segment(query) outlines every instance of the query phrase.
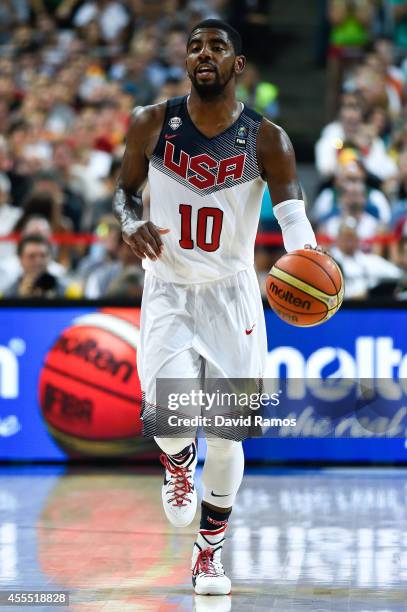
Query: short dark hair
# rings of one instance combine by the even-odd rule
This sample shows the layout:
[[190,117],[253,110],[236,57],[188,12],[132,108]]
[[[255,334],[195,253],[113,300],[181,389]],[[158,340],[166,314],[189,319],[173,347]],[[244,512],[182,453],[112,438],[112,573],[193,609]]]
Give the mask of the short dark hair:
[[51,245],[49,241],[40,234],[29,234],[31,235],[24,236],[18,243],[17,249],[17,253],[19,257],[22,255],[26,245],[30,244],[34,244],[46,246],[49,252],[51,252]]
[[194,32],[199,29],[217,29],[226,32],[233,46],[236,55],[240,55],[242,52],[242,40],[240,35],[238,31],[225,21],[217,19],[210,18],[202,21],[195,25],[191,31],[188,38],[187,45],[188,46]]

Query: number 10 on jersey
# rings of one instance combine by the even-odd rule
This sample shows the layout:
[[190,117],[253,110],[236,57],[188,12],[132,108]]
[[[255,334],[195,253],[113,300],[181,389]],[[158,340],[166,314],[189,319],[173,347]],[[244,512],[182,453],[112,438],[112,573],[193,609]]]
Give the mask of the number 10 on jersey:
[[[196,229],[196,235],[195,244],[192,238],[192,206],[187,204],[179,204],[179,212],[181,216],[181,238],[178,245],[185,249],[192,249],[196,246],[205,251],[210,252],[216,251],[219,247],[223,220],[223,210],[212,207],[203,207],[198,209]],[[212,230],[208,239],[208,226],[212,225]]]

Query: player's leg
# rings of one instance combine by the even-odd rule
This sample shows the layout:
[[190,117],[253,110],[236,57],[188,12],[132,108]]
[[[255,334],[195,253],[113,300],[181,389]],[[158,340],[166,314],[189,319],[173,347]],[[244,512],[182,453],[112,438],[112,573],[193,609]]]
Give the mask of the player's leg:
[[203,496],[201,511],[200,529],[194,545],[192,559],[192,575],[195,592],[202,595],[209,594],[225,595],[231,591],[231,581],[225,574],[221,560],[221,554],[225,539],[225,534],[234,501],[243,477],[244,465],[244,456],[241,442],[211,437],[207,437],[207,453],[202,474]]
[[[263,375],[267,348],[265,324],[262,303],[257,279],[253,270],[247,270],[202,291],[202,298],[208,307],[202,311],[201,329],[205,329],[206,333],[199,340],[199,351],[205,359],[205,378],[236,378],[259,379]],[[193,551],[192,569],[195,592],[201,594],[227,594],[230,590],[230,579],[225,575],[221,561],[221,554],[224,542],[224,537],[234,501],[243,478],[244,464],[244,456],[241,442],[222,438],[207,437],[208,449],[203,470],[204,495],[201,511],[201,521],[200,528]]]
[[[197,452],[195,432],[189,438],[177,437],[174,429],[174,437],[155,437],[156,442],[163,452],[160,459],[165,469],[164,481],[162,487],[162,500],[165,513],[170,522],[177,527],[184,527],[191,523],[196,514],[197,502],[197,496],[194,481],[195,470],[197,463]],[[158,371],[157,378],[166,378],[173,379],[179,377],[181,372],[186,379],[199,379],[202,366],[202,358],[192,349],[188,349],[173,357]]]
[[193,519],[196,511],[197,498],[193,480],[197,458],[195,439],[195,431],[188,432],[185,437],[177,437],[176,428],[165,429],[167,407],[158,407],[156,400],[156,379],[161,378],[199,378],[202,366],[202,359],[191,347],[193,332],[193,320],[185,308],[186,298],[185,289],[166,283],[146,274],[143,296],[141,319],[140,348],[138,352],[138,369],[144,396],[142,415],[144,435],[153,436],[163,452],[160,459],[165,467],[164,483],[162,487],[162,497],[164,509],[167,517],[173,524],[180,527],[188,525]]

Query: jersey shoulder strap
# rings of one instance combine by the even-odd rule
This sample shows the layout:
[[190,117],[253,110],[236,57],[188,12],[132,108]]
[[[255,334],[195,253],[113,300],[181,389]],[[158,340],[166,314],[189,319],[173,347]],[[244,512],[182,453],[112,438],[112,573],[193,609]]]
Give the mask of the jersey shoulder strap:
[[259,113],[253,109],[245,105],[244,109],[243,114],[244,115],[256,123],[260,124],[263,120],[263,116]]
[[167,100],[164,119],[156,146],[153,152],[153,157],[162,155],[164,146],[166,141],[166,137],[171,136],[171,134],[175,134],[179,127],[185,123],[186,96],[179,96]]
[[172,111],[177,108],[181,107],[181,108],[185,105],[186,96],[177,96],[179,97],[172,98],[167,100],[167,113]]

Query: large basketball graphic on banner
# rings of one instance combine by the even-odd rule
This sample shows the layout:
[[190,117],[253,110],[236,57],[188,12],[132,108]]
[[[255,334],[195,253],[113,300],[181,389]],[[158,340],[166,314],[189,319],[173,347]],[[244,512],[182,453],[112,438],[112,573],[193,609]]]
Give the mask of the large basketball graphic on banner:
[[62,331],[45,358],[39,381],[39,401],[48,430],[57,444],[71,456],[98,456],[109,457],[140,456],[154,449],[154,442],[141,437],[142,423],[140,418],[141,406],[141,391],[136,362],[139,339],[139,310],[120,308],[102,310],[81,316],[73,320],[71,326]]

